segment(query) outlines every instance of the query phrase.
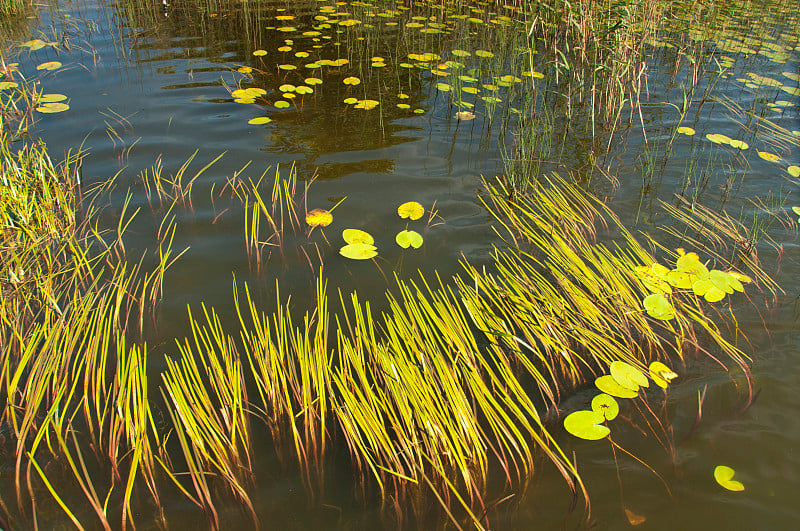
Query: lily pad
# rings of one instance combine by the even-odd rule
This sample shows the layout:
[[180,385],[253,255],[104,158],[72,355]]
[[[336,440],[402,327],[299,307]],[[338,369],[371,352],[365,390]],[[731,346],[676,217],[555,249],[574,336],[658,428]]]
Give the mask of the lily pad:
[[355,86],[361,83],[361,81],[358,77],[352,76],[343,79],[343,84],[348,85]]
[[262,49],[257,49],[252,52],[252,55],[259,57],[267,55],[267,51]]
[[36,108],[36,111],[43,113],[57,113],[65,111],[69,109],[69,105],[65,103],[59,102],[52,102],[50,103],[45,103]]
[[471,120],[475,118],[475,114],[470,111],[460,111],[455,114],[455,117],[459,119],[459,120],[466,121]]
[[580,410],[572,413],[564,419],[564,428],[571,434],[577,437],[587,440],[598,440],[604,438],[610,433],[610,429],[602,423],[606,420],[602,412],[594,411]]
[[49,61],[51,62],[47,62],[39,64],[36,68],[38,70],[55,70],[61,67],[62,63],[58,61]]
[[658,361],[654,361],[649,366],[649,374],[652,380],[660,387],[667,388],[670,382],[679,376],[663,363]]
[[678,127],[677,130],[678,133],[683,134],[688,136],[692,136],[695,134],[695,130],[693,128],[684,126],[682,127]]
[[282,109],[290,107],[291,103],[285,100],[276,100],[273,105],[277,108]]
[[743,491],[745,488],[741,482],[732,479],[735,473],[734,469],[724,465],[718,465],[714,470],[714,479],[724,488],[731,491]]
[[644,298],[643,305],[648,314],[655,319],[664,320],[669,320],[675,317],[675,312],[674,308],[667,298],[661,293],[653,293]]
[[794,165],[792,165],[787,168],[787,172],[788,172],[790,176],[797,178],[800,177],[800,166]]
[[421,247],[423,243],[423,239],[421,235],[415,231],[403,230],[396,235],[396,243],[401,247],[405,249],[410,246],[416,249]]
[[346,258],[357,260],[363,260],[372,258],[378,255],[375,245],[363,243],[351,243],[340,248],[339,253]]
[[618,398],[634,398],[639,395],[637,392],[622,386],[610,375],[605,375],[597,378],[595,381],[597,388],[605,393]]
[[758,152],[759,157],[767,161],[772,162],[779,162],[781,159],[778,155],[767,152],[759,151]]
[[407,202],[400,205],[397,210],[398,215],[402,218],[408,218],[412,220],[416,220],[421,218],[424,214],[424,207],[420,203],[413,201]]
[[54,94],[43,94],[39,97],[38,102],[41,103],[50,103],[63,101],[67,99],[67,95],[59,94],[52,93]]
[[266,124],[272,122],[272,119],[268,117],[255,117],[257,118],[250,119],[247,124],[254,125],[259,125]]
[[353,229],[349,228],[343,230],[342,236],[345,242],[349,244],[365,244],[374,245],[374,238],[368,233],[364,231],[357,229]]
[[616,400],[608,394],[602,393],[593,398],[591,405],[593,411],[602,413],[606,420],[613,420],[619,414],[619,406]]
[[327,210],[316,208],[307,213],[306,220],[307,224],[313,227],[318,226],[325,227],[331,224],[333,220],[332,214]]
[[359,100],[354,106],[354,108],[366,110],[371,110],[379,105],[379,101],[368,99],[363,100]]
[[638,368],[628,363],[618,360],[611,363],[610,368],[611,375],[617,383],[626,388],[637,391],[639,387],[649,387],[649,381],[646,375]]

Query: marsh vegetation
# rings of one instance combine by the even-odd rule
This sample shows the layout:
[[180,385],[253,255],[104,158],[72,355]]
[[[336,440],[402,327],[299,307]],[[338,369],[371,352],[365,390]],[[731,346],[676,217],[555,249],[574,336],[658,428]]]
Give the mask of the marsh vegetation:
[[757,433],[754,409],[785,410],[795,395],[757,399],[765,370],[798,384],[800,375],[771,366],[775,345],[792,344],[797,235],[792,193],[800,183],[800,9],[778,2],[577,1],[299,2],[204,0],[87,2],[71,8],[3,3],[5,43],[0,60],[0,324],[0,456],[5,479],[0,490],[0,528],[166,528],[189,523],[209,526],[460,528],[666,524],[676,504],[691,508],[690,495],[728,507],[730,521],[791,522],[797,511],[777,495],[782,511],[730,501],[775,480],[747,461],[748,443],[719,425],[737,422],[742,432]]

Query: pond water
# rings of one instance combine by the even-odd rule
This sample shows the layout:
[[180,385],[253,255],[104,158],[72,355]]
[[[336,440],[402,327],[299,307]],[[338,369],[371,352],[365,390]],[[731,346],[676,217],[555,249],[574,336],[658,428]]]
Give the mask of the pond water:
[[[185,2],[111,2],[79,0],[43,7],[6,30],[17,43],[37,38],[59,44],[38,49],[15,48],[21,71],[37,76],[44,92],[67,95],[68,111],[40,115],[30,134],[45,140],[53,157],[80,146],[86,151],[81,174],[85,186],[118,176],[99,224],[115,228],[123,212],[139,211],[126,232],[126,251],[132,258],[157,248],[157,234],[165,214],[176,217],[174,249],[189,249],[169,271],[155,321],[146,328],[154,383],[179,339],[191,334],[186,308],[214,307],[225,324],[236,324],[232,282],[249,283],[263,309],[274,309],[277,283],[296,313],[314,304],[315,277],[321,268],[331,291],[355,292],[381,310],[392,278],[458,274],[462,256],[477,266],[488,264],[493,246],[501,243],[479,198],[483,179],[515,172],[571,174],[604,199],[632,232],[644,231],[670,249],[682,242],[663,228],[680,227],[658,202],[676,205],[676,194],[763,231],[754,246],[764,268],[782,289],[774,298],[752,286],[729,298],[742,334],[738,346],[751,357],[756,400],[745,408],[747,383],[738,371],[727,372],[703,355],[678,368],[666,402],[677,448],[668,453],[643,426],[620,423],[614,440],[648,466],[600,441],[578,441],[554,423],[557,441],[575,458],[591,498],[592,520],[601,529],[627,528],[641,518],[648,529],[790,529],[800,520],[796,486],[800,483],[800,347],[797,303],[800,263],[794,206],[800,179],[789,171],[800,164],[800,5],[722,3],[714,23],[702,29],[680,22],[689,13],[673,6],[674,23],[645,46],[647,73],[638,80],[640,108],[625,104],[617,120],[586,111],[592,97],[557,79],[557,53],[523,53],[527,22],[519,9],[497,9],[485,2],[453,2],[447,10],[428,4],[311,1]],[[352,495],[359,481],[344,448],[335,449],[326,470],[325,487],[312,502],[306,494],[299,470],[275,462],[266,432],[254,436],[257,462],[256,510],[265,525],[286,528],[372,528],[385,526],[377,501],[362,502]],[[494,529],[581,527],[580,510],[569,514],[570,495],[560,475],[543,461],[526,492],[499,505],[489,522]],[[235,184],[264,179],[259,188],[268,202],[276,172],[285,180],[296,174],[300,229],[294,231],[287,216],[284,244],[249,253],[245,238],[246,207],[233,191]],[[189,158],[185,183],[213,161],[192,183],[190,199],[170,212],[141,179],[160,164],[164,178],[175,175]],[[377,260],[351,261],[338,254],[343,228],[358,228],[374,235]],[[164,495],[168,525],[206,524],[197,508],[176,493]],[[732,466],[747,489],[729,492],[714,481],[713,470],[719,464]],[[218,504],[224,527],[252,525],[236,501]],[[305,211],[334,208],[332,226],[306,234]],[[424,236],[422,248],[403,250],[395,244],[395,233],[408,227]],[[596,391],[584,388],[560,403],[563,414],[586,406]],[[406,201],[418,201],[427,211],[420,221],[399,219],[396,208]],[[434,511],[414,525],[446,527],[447,517]],[[746,142],[746,148],[714,141],[711,133]],[[62,516],[55,507],[41,517],[57,526]],[[693,429],[700,393],[704,393],[701,422]],[[62,63],[56,70],[35,70],[48,60]],[[136,515],[145,527],[155,525],[149,515]],[[679,126],[694,129],[694,135],[675,132]],[[12,500],[12,481],[1,496]]]

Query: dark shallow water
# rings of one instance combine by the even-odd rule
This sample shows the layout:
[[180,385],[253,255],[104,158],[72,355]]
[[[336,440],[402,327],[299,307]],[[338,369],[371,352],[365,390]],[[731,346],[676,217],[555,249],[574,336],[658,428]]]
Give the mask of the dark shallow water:
[[[306,308],[315,289],[312,268],[297,246],[316,242],[324,251],[324,272],[331,288],[357,292],[380,306],[388,277],[412,278],[418,270],[446,278],[457,272],[462,255],[477,264],[487,261],[495,238],[477,197],[482,178],[504,173],[503,152],[515,144],[516,116],[489,122],[479,110],[474,121],[459,121],[430,76],[399,69],[378,73],[355,60],[347,67],[370,87],[381,87],[381,109],[361,112],[341,103],[351,92],[340,82],[344,74],[328,73],[313,95],[305,96],[301,111],[234,103],[226,87],[245,77],[236,68],[272,65],[253,84],[266,86],[275,101],[279,82],[295,82],[297,73],[277,71],[273,57],[288,36],[266,28],[280,8],[296,9],[307,26],[318,2],[290,4],[264,2],[228,11],[167,9],[154,2],[133,16],[120,5],[84,1],[64,9],[42,10],[21,40],[52,33],[51,23],[72,47],[20,53],[23,70],[50,59],[63,62],[63,68],[39,76],[45,91],[68,94],[70,111],[41,117],[34,133],[46,141],[53,156],[80,145],[88,152],[82,169],[85,184],[119,176],[101,223],[116,225],[128,187],[132,189],[129,211],[140,209],[126,239],[132,256],[155,247],[155,234],[165,210],[150,203],[137,176],[160,160],[166,174],[174,173],[196,151],[188,176],[224,152],[224,156],[195,181],[191,209],[178,209],[175,249],[191,248],[169,274],[156,326],[149,330],[148,342],[165,355],[174,351],[174,339],[187,335],[186,306],[204,302],[232,320],[232,280],[248,281],[265,301],[273,302],[275,279],[298,311]],[[741,410],[744,380],[702,359],[676,369],[681,375],[668,394],[676,441],[684,439],[696,414],[698,390],[707,389],[701,425],[677,448],[674,462],[655,441],[633,428],[621,428],[615,440],[647,463],[668,482],[672,497],[652,473],[627,456],[613,454],[608,444],[576,441],[557,429],[566,450],[575,450],[599,529],[628,528],[623,506],[645,517],[648,529],[792,529],[800,519],[796,488],[800,481],[800,377],[797,298],[800,290],[800,255],[796,231],[775,222],[767,233],[783,249],[780,254],[763,239],[758,248],[765,266],[785,292],[768,305],[754,294],[755,309],[741,297],[734,301],[739,325],[750,341],[740,346],[753,358],[753,381],[760,394],[751,408]],[[778,214],[796,203],[798,182],[787,175],[786,166],[800,164],[798,144],[776,141],[759,123],[762,117],[790,132],[800,130],[799,97],[770,86],[753,89],[736,80],[752,72],[792,84],[781,72],[798,73],[800,56],[797,37],[784,44],[789,61],[778,63],[763,55],[717,52],[734,59],[730,74],[704,93],[710,77],[704,78],[682,123],[675,107],[692,81],[688,59],[668,50],[652,59],[641,117],[624,110],[621,129],[601,165],[618,179],[618,190],[596,174],[593,184],[627,225],[655,234],[670,221],[656,203],[682,191],[705,205],[748,219],[757,210],[749,200],[789,194],[786,204],[773,206]],[[256,180],[266,169],[267,194],[276,168],[285,176],[294,165],[301,186],[316,175],[308,195],[308,208],[329,208],[346,196],[325,236],[289,238],[283,257],[276,253],[260,272],[249,261],[243,241],[243,206],[219,192],[233,175]],[[310,509],[300,480],[267,459],[258,465],[266,479],[256,485],[265,521],[282,528],[373,528],[381,525],[377,506],[364,506],[351,498],[352,473],[343,454],[333,459],[320,509]],[[561,478],[544,464],[525,497],[496,520],[497,528],[559,527],[570,502]],[[402,252],[392,240],[406,224],[394,214],[398,204],[412,200],[437,208],[443,224],[430,224],[421,250]],[[554,137],[561,158],[543,167],[585,175],[592,130],[584,124]],[[359,227],[375,235],[382,259],[378,263],[346,261],[336,253],[342,227]],[[742,494],[724,491],[711,476],[717,464],[732,465],[747,488]],[[203,521],[190,504],[177,498],[169,510],[171,526]],[[746,141],[751,147],[740,152],[708,142],[706,133],[720,133]],[[389,57],[402,40],[388,31],[374,47]],[[586,389],[562,404],[565,411],[584,407],[595,391]],[[397,108],[393,96],[408,92],[411,108],[425,109],[420,115]],[[696,129],[694,137],[679,135],[667,146],[678,124]],[[757,150],[780,154],[780,164],[759,158]],[[233,503],[225,517],[234,522],[244,517]],[[274,122],[248,126],[248,120],[267,114]],[[722,103],[727,99],[752,114],[743,116]],[[798,32],[796,14],[782,33]],[[251,55],[256,48],[269,50],[263,62]],[[781,99],[789,103],[776,109],[768,105]],[[666,246],[679,243],[663,234]],[[617,480],[617,464],[622,478],[622,493]]]

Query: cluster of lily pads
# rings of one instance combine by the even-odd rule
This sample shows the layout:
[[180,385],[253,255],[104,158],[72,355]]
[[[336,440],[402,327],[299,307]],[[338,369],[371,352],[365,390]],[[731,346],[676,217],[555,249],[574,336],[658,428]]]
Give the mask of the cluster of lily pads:
[[[348,228],[343,231],[342,236],[346,245],[340,248],[339,253],[346,258],[357,260],[364,260],[373,258],[378,255],[373,236],[363,230]],[[395,238],[396,244],[405,249],[412,247],[418,250],[423,244],[423,236],[414,230],[408,230],[408,224],[405,229],[399,232]],[[415,200],[401,204],[397,209],[398,217],[412,221],[419,220],[425,213],[424,207]],[[311,228],[318,227],[325,227],[331,224],[333,220],[331,211],[320,209],[315,209],[308,212],[306,216],[306,222]]]
[[[613,361],[610,366],[610,374],[598,377],[595,381],[596,387],[602,392],[594,397],[591,402],[591,409],[574,411],[564,419],[564,428],[573,436],[586,440],[600,440],[610,435],[611,431],[607,423],[619,415],[620,407],[616,398],[628,399],[637,397],[640,389],[649,387],[649,379],[664,390],[678,375],[662,362],[654,361],[649,366],[647,375],[640,369],[622,361]],[[745,487],[741,482],[733,479],[735,472],[733,468],[725,465],[719,465],[714,468],[714,478],[721,487],[733,491],[742,491]]]
[[[37,92],[35,90],[31,92],[32,99],[31,102],[35,111],[45,114],[50,114],[62,112],[68,110],[70,106],[66,103],[67,97],[62,94]],[[18,44],[22,48],[26,48],[33,52],[48,47],[57,47],[57,43],[36,39]],[[63,66],[61,62],[57,61],[49,61],[38,64],[35,68],[39,71],[53,71],[57,70]],[[16,81],[0,81],[0,93],[7,91],[9,95],[13,95],[13,91],[18,90],[22,90]],[[0,70],[0,78],[11,75],[18,70],[19,63],[3,64]]]
[[[619,412],[619,405],[615,398],[635,398],[638,394],[639,389],[649,387],[648,377],[639,369],[623,361],[613,361],[610,366],[610,374],[598,377],[595,381],[595,385],[602,393],[595,396],[591,403],[591,410],[581,410],[573,412],[564,419],[564,427],[571,434],[582,439],[591,440],[603,439],[612,432],[606,423],[616,418]],[[662,362],[656,361],[649,365],[649,376],[658,387],[666,388],[673,379],[679,376]]]
[[695,295],[703,297],[708,302],[717,302],[736,291],[743,292],[743,283],[748,283],[753,280],[746,275],[733,271],[709,270],[696,253],[679,248],[675,268],[671,269],[657,263],[646,266],[637,266],[634,272],[651,293],[643,299],[643,307],[651,317],[662,320],[668,320],[675,317],[675,308],[668,298],[674,288],[682,290],[691,290]]

